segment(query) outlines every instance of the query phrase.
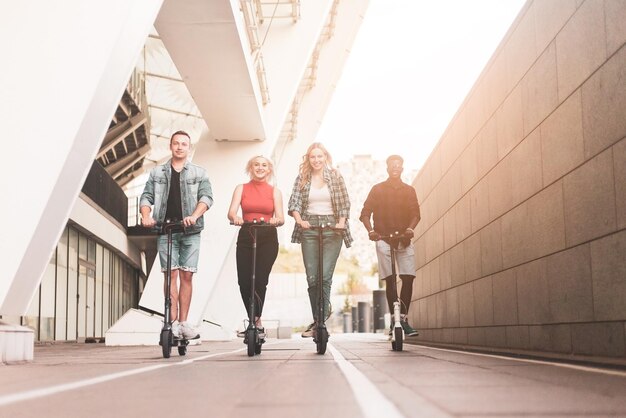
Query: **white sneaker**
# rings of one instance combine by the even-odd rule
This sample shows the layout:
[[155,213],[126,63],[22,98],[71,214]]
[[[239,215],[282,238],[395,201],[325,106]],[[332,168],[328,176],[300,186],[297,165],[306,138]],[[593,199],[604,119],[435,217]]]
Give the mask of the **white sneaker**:
[[315,331],[316,323],[314,322],[313,321],[301,335],[302,338],[307,338],[314,337],[315,335]]
[[181,328],[179,323],[177,322],[179,321],[174,321],[171,326],[172,334],[175,339],[180,339],[181,337]]
[[186,321],[181,323],[180,322],[180,327],[181,333],[183,338],[189,340],[197,339],[201,338],[199,333],[190,323]]

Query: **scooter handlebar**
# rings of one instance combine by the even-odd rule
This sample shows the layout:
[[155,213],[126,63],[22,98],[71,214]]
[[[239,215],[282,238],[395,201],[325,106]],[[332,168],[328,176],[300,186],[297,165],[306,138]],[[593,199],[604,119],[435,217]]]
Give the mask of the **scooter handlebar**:
[[337,228],[331,225],[333,224],[329,223],[328,224],[316,225],[312,225],[308,228],[314,230],[323,230],[327,229],[335,231],[344,231],[348,228]]
[[399,231],[394,231],[396,232],[387,235],[383,235],[379,234],[379,238],[374,241],[378,241],[387,239],[391,241],[404,239],[408,238],[404,232],[402,233],[397,232]]
[[271,224],[268,222],[266,222],[264,218],[261,218],[261,220],[245,221],[241,224],[238,225],[231,221],[229,224],[231,225],[238,226],[261,227],[279,227],[283,225],[283,223]]
[[183,221],[176,220],[178,221],[167,221],[163,222],[157,222],[154,227],[156,230],[161,231],[164,233],[166,233],[171,230],[182,229],[184,231],[186,228],[183,222]]

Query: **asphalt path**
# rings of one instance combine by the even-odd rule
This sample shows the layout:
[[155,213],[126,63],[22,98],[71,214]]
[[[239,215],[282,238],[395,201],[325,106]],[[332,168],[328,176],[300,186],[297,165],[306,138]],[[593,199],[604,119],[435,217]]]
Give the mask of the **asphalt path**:
[[102,344],[75,344],[65,343],[36,346],[34,362],[0,366],[0,417],[136,417],[140,416],[285,417],[489,417],[493,416],[524,417],[626,416],[626,371],[481,354],[405,344],[403,352],[394,352],[382,334],[332,334],[326,355],[317,355],[312,339],[268,340],[261,355],[248,357],[242,341],[206,342],[189,348],[186,356],[179,356],[174,348],[170,359],[162,358],[160,347],[107,347]]

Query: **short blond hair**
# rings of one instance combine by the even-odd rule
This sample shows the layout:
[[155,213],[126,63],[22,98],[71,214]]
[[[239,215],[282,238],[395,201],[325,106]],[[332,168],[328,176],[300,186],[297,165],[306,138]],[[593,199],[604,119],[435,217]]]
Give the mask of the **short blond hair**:
[[258,158],[264,159],[268,163],[269,171],[267,178],[268,183],[271,182],[274,176],[274,164],[269,158],[262,155],[256,155],[249,160],[246,165],[245,171],[252,180],[253,176],[253,167],[255,160],[260,159]]

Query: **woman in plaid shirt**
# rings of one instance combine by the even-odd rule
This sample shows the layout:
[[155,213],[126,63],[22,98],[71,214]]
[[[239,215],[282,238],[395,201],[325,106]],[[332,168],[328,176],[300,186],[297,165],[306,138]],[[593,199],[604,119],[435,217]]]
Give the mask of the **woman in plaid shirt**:
[[318,233],[309,227],[329,224],[344,231],[336,231],[329,229],[323,231],[323,271],[322,276],[325,306],[322,308],[326,319],[330,314],[330,293],[333,274],[343,241],[348,248],[352,242],[348,222],[350,203],[344,180],[338,171],[332,168],[332,157],[321,143],[316,142],[310,145],[300,165],[299,174],[295,181],[288,206],[288,214],[294,218],[296,223],[292,236],[292,243],[301,243],[304,264],[307,277],[309,296],[314,322],[302,333],[302,337],[312,337],[317,319],[318,279]]

